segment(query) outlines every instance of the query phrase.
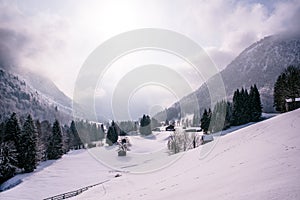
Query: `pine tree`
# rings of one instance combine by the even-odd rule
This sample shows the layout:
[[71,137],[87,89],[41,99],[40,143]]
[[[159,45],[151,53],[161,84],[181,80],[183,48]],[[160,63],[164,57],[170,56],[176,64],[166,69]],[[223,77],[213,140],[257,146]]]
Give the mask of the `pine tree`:
[[244,99],[243,98],[244,94],[244,90],[242,89],[241,93],[238,88],[234,93],[233,100],[232,121],[231,119],[232,123],[230,124],[235,125],[240,125],[244,123],[244,118],[243,120],[244,114],[244,107],[243,103]]
[[5,128],[4,140],[7,141],[14,141],[14,142],[16,146],[17,147],[19,143],[19,139],[21,132],[21,131],[18,120],[16,114],[17,113],[13,113],[6,123]]
[[17,119],[16,113],[13,113],[9,119],[4,123],[6,124],[2,124],[4,130],[2,133],[3,135],[0,142],[0,183],[1,183],[10,178],[14,176],[15,173],[18,168],[19,162],[19,152],[17,146],[18,143],[19,145],[19,139],[21,131],[19,125],[19,123]]
[[[287,111],[286,106],[286,99],[292,99],[292,101],[296,100],[294,99],[300,97],[300,66],[290,66],[286,69],[282,73],[277,79],[274,86],[274,105],[277,111],[281,112],[285,112]],[[295,102],[292,102],[291,108],[288,109],[292,109],[297,108],[292,104]]]
[[80,149],[81,148],[83,144],[81,140],[77,130],[76,127],[75,123],[72,119],[72,121],[70,125],[70,129],[71,145],[70,144],[71,148],[78,149]]
[[278,77],[276,83],[275,81],[274,92],[274,105],[277,111],[281,112],[285,112],[286,110],[285,104],[285,100],[288,95],[287,96],[287,92],[286,87],[287,89],[286,80],[286,74],[284,73]]
[[44,146],[44,159],[45,157],[44,161],[45,160],[49,159],[47,157],[47,151],[49,144],[49,138],[53,137],[52,136],[52,125],[49,121],[45,120],[41,122],[41,136],[38,137],[41,139],[41,140]]
[[46,145],[43,140],[43,137],[42,126],[39,120],[36,120],[35,123],[35,125],[37,133],[37,162],[46,160]]
[[232,103],[228,102],[227,101],[226,111],[226,115],[224,125],[224,130],[230,127],[231,126],[232,112]]
[[17,167],[17,156],[18,154],[13,141],[3,141],[5,142],[0,142],[0,184],[12,177],[13,177],[16,171]]
[[66,153],[71,149],[71,132],[69,126],[65,124],[62,128],[63,144],[63,152]]
[[62,134],[60,125],[58,121],[59,120],[55,120],[55,121],[52,128],[52,134],[50,138],[49,137],[49,142],[47,150],[47,155],[48,159],[60,159],[63,154],[63,149]]
[[244,114],[243,113],[244,122],[243,122],[244,124],[250,122],[251,120],[253,109],[251,106],[251,99],[247,89],[245,89],[243,100]]
[[209,112],[208,113],[207,109],[205,109],[201,119],[201,129],[202,129],[204,133],[208,133],[207,132],[209,128],[210,123],[210,119]]
[[151,126],[151,120],[149,116],[147,115],[143,115],[143,116],[140,122],[140,134],[143,135],[150,135],[152,133]]
[[106,139],[106,143],[110,145],[110,146],[117,142],[118,138],[118,133],[116,125],[114,121],[113,120],[111,126],[109,126],[107,133]]
[[259,91],[258,90],[256,85],[250,87],[250,95],[247,90],[247,89],[242,88],[241,93],[238,89],[234,92],[232,110],[231,124],[234,125],[239,125],[247,123],[251,121],[257,121],[260,119],[262,112],[262,108]]
[[259,120],[262,114],[262,106],[260,98],[260,94],[258,90],[256,85],[252,86],[254,87],[251,86],[250,93],[250,97],[251,118],[250,120],[255,122]]
[[18,161],[19,163],[19,167],[24,169],[25,172],[32,172],[36,168],[37,162],[37,133],[31,115],[28,115],[25,122],[24,123],[20,136],[19,157]]
[[239,119],[239,124],[244,124],[249,122],[250,121],[250,117],[251,113],[249,105],[249,95],[247,89],[242,88],[242,89],[239,95],[239,104],[240,108]]
[[208,111],[208,131],[211,132],[212,130],[211,122],[212,114],[211,108],[209,108]]

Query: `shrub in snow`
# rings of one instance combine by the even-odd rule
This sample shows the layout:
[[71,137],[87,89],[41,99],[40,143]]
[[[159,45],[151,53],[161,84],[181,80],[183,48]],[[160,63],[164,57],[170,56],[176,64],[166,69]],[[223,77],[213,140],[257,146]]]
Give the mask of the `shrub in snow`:
[[183,130],[176,129],[170,136],[168,142],[168,148],[171,152],[175,154],[180,152],[181,151],[186,151],[199,145],[199,136],[194,133],[188,133]]

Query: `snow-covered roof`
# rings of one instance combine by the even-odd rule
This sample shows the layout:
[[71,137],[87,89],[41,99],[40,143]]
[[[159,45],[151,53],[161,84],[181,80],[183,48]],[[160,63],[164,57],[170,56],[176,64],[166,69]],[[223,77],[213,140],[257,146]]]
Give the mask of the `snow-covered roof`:
[[[287,99],[286,98],[286,102],[290,103],[291,102],[294,100],[291,98]],[[296,102],[300,101],[300,97],[296,98],[295,99]]]

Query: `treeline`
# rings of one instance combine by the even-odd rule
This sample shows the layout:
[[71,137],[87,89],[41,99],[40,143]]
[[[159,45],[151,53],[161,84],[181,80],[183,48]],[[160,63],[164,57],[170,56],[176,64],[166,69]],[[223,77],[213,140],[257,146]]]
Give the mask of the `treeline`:
[[[227,129],[232,125],[238,125],[245,124],[249,122],[255,122],[260,120],[262,112],[262,108],[259,91],[255,85],[250,87],[250,92],[246,89],[242,88],[241,90],[237,89],[234,93],[232,103],[224,100],[217,103],[214,107],[213,111],[205,109],[203,113],[199,123],[204,132],[216,132]],[[199,118],[195,117],[194,120]]]
[[158,120],[152,117],[151,119],[149,115],[145,115],[145,113],[142,118],[140,120],[140,128],[139,130],[141,135],[146,135],[144,136],[152,134],[152,130],[156,128],[161,126],[161,125]]
[[118,141],[119,136],[125,136],[129,133],[131,132],[135,132],[139,131],[141,135],[148,135],[152,134],[152,129],[153,129],[160,126],[160,124],[155,118],[151,118],[147,115],[143,115],[141,119],[140,118],[140,123],[136,121],[128,121],[114,122],[113,120],[109,126],[106,137],[106,143],[110,146],[114,144]]
[[[278,77],[275,83],[274,90],[274,105],[277,111],[282,112],[284,112],[298,108],[300,103],[296,103],[296,98],[300,98],[300,65],[298,66],[290,66],[281,73]],[[290,99],[291,101],[288,106],[287,104],[287,100]]]
[[22,117],[18,118],[16,113],[13,113],[10,117],[4,120],[0,124],[0,184],[12,177],[17,173],[25,173],[34,171],[38,163],[42,161],[61,158],[63,154],[67,153],[71,149],[80,149],[85,147],[85,144],[90,144],[91,142],[103,139],[105,135],[103,127],[96,124],[83,121],[76,122],[72,121],[69,126],[67,125],[61,126],[58,120],[55,120],[53,124],[46,120],[41,122],[38,120],[33,120],[30,114],[26,118]]

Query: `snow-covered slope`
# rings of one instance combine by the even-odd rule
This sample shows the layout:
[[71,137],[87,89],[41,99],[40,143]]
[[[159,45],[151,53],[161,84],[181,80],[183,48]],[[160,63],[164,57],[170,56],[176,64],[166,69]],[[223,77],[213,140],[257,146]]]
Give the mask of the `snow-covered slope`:
[[[215,147],[207,157],[201,159],[201,152],[203,149],[199,148],[186,153],[182,158],[171,166],[157,172],[140,175],[135,175],[127,174],[106,184],[106,194],[103,196],[103,189],[99,187],[94,188],[81,195],[74,198],[75,199],[111,199],[208,199],[293,199],[300,199],[300,136],[299,132],[300,128],[300,110],[296,110],[253,125],[224,136],[214,143],[207,144]],[[206,144],[204,147],[209,148]]]
[[[95,158],[105,152],[111,153],[111,159],[119,160],[120,167],[125,166],[124,170],[129,172],[117,172],[106,167],[96,159],[92,158],[88,151],[74,152],[65,156],[51,165],[25,178],[22,183],[10,190],[0,193],[0,199],[38,199],[70,191],[105,180],[111,180],[103,185],[96,186],[81,194],[70,199],[96,200],[101,199],[181,199],[264,199],[300,199],[300,133],[300,109],[289,113],[282,114],[272,118],[241,129],[221,137],[212,142],[187,152],[175,155],[179,159],[170,166],[152,172],[138,173],[129,173],[136,170],[151,168],[163,160],[173,158],[167,154],[162,153],[150,160],[139,155],[139,160],[134,160],[137,154],[142,155],[142,153],[151,154],[158,148],[162,149],[165,145],[167,132],[157,133],[151,138],[141,139],[136,136],[132,137],[132,150],[123,161],[117,157],[115,149],[95,148],[89,151]],[[114,178],[115,173],[121,173],[122,177]],[[206,156],[203,152],[209,152]]]

